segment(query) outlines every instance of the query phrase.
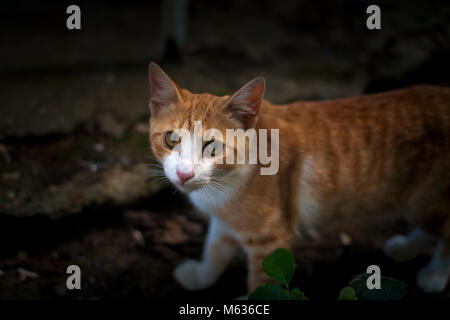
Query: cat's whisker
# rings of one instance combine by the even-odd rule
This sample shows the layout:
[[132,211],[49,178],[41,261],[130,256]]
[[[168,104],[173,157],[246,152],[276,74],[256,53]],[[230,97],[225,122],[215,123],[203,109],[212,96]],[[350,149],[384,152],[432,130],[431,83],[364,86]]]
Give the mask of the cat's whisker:
[[147,166],[147,171],[149,172],[160,173],[164,173],[164,168],[162,167],[151,166]]
[[220,185],[218,186],[225,185],[233,186],[237,189],[242,191],[244,190],[248,190],[247,186],[238,179],[237,178],[227,177],[212,177],[212,179],[211,180]]
[[164,172],[159,170],[147,170],[147,176],[150,177],[161,177],[165,176]]
[[224,192],[216,185],[214,183],[210,183],[209,186],[212,189],[218,194],[224,198],[226,199],[224,200],[228,200],[228,195]]
[[225,189],[223,189],[221,184],[216,183],[212,181],[209,185],[210,188],[213,189],[216,194],[220,195],[220,197],[224,199],[221,200],[225,200],[222,202],[225,203],[229,206],[233,206],[240,210],[242,209],[240,203],[234,199],[233,194]]
[[144,156],[144,157],[151,160],[156,163],[160,163],[162,162],[151,153]]
[[213,196],[208,188],[204,188],[203,190],[213,208],[216,208],[216,204],[215,200]]

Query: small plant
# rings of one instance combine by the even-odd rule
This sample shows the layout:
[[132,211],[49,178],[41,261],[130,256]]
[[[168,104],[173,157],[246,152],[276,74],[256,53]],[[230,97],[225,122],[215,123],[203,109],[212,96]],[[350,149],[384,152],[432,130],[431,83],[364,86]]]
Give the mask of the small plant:
[[360,274],[356,275],[350,280],[349,284],[354,290],[357,297],[361,300],[398,300],[402,299],[405,295],[407,290],[407,284],[398,280],[387,277],[381,276],[381,289],[368,289],[367,280],[370,276],[369,274],[365,273]]
[[255,289],[249,296],[249,300],[308,300],[303,293],[297,288],[290,289],[289,285],[295,269],[295,262],[293,257],[287,249],[282,248],[278,248],[271,254],[265,258],[262,264],[263,270],[268,276],[282,285],[282,286],[275,284],[268,284],[262,285]]
[[350,286],[347,286],[342,289],[341,289],[338,300],[358,300],[355,289],[354,288]]
[[[267,284],[261,285],[252,292],[249,296],[249,300],[309,300],[299,288],[290,288],[290,282],[295,269],[295,262],[291,253],[287,249],[279,248],[264,259],[262,266],[265,273],[272,279],[280,284]],[[350,280],[349,285],[343,288],[339,294],[338,300],[399,300],[406,294],[407,286],[405,283],[388,277],[381,277],[381,289],[368,289],[367,282],[370,274],[363,273],[355,276]]]

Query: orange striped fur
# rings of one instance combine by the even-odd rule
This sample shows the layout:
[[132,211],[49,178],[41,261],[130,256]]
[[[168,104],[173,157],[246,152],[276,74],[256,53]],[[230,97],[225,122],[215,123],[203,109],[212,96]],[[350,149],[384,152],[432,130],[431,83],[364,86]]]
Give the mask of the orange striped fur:
[[[398,260],[405,260],[421,253],[427,245],[438,242],[433,260],[418,275],[418,285],[429,293],[445,289],[450,269],[450,88],[424,85],[382,93],[329,101],[297,102],[285,105],[274,105],[264,99],[260,104],[265,84],[260,81],[242,89],[251,93],[249,103],[258,114],[253,115],[253,128],[279,128],[280,168],[278,174],[265,176],[259,174],[258,165],[222,165],[220,173],[234,178],[228,186],[224,179],[222,188],[227,195],[225,201],[218,196],[217,205],[211,205],[195,191],[185,191],[196,207],[211,216],[210,230],[201,261],[189,260],[175,269],[175,277],[186,288],[192,290],[205,288],[216,281],[232,257],[236,246],[241,245],[248,254],[249,290],[255,289],[258,285],[269,281],[261,267],[262,260],[277,247],[289,248],[298,232],[320,233],[320,227],[328,221],[341,218],[402,211],[406,219],[418,228],[410,237],[396,236],[387,243],[385,249],[387,254]],[[172,152],[164,143],[164,133],[180,126],[191,131],[193,121],[202,120],[204,129],[214,127],[220,129],[243,127],[230,110],[223,107],[233,98],[229,96],[219,97],[209,94],[194,94],[178,87],[154,64],[150,65],[151,101],[150,141],[154,155],[165,165],[164,159]],[[166,93],[170,101],[166,104],[152,101],[163,101]]]

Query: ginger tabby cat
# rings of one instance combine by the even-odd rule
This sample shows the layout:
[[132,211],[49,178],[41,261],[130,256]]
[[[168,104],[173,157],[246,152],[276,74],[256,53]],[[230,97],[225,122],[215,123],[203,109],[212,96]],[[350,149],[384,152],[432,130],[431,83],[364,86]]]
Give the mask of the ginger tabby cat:
[[[402,212],[404,216],[416,229],[408,236],[395,236],[387,241],[384,248],[386,254],[399,261],[410,259],[424,252],[433,245],[435,249],[431,262],[418,273],[417,284],[426,292],[439,292],[445,289],[450,271],[450,88],[424,85],[382,93],[329,101],[297,102],[284,105],[274,105],[263,99],[265,84],[264,78],[257,78],[245,85],[235,95],[219,97],[209,94],[195,94],[180,88],[155,64],[151,63],[149,69],[150,91],[150,141],[153,154],[159,161],[167,179],[189,197],[195,207],[210,217],[209,229],[201,261],[188,260],[177,267],[173,275],[183,287],[189,290],[197,290],[211,286],[221,275],[240,244],[248,255],[248,287],[250,291],[269,280],[262,270],[261,261],[275,249],[281,247],[289,248],[299,232],[320,232],[320,225],[345,216],[374,215],[384,212]],[[194,121],[201,121],[203,130],[216,128],[224,133],[229,128],[279,129],[279,172],[274,175],[260,175],[259,164],[218,164],[210,159],[202,159],[196,162],[184,155],[183,145],[172,139],[172,132],[179,127],[193,131]]]

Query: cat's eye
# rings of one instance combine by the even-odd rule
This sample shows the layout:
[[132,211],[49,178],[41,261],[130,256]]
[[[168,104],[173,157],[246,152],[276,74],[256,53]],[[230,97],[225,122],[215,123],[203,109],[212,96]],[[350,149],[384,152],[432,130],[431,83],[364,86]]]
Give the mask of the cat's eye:
[[165,134],[165,138],[164,138],[166,146],[172,149],[174,147],[178,144],[180,143],[180,141],[179,137],[175,132],[171,131],[170,131]]
[[207,156],[214,157],[216,156],[217,152],[223,152],[224,146],[223,144],[222,146],[222,150],[217,150],[218,146],[219,147],[218,143],[220,142],[216,142],[214,138],[213,140],[209,141],[206,142],[203,146],[203,152],[205,155],[205,150],[208,148]]
[[[206,148],[207,150],[207,147],[211,145],[214,141],[214,138],[213,140],[205,142],[203,145],[202,151],[204,155]],[[209,153],[210,156],[213,157],[215,156],[215,149],[216,148],[212,149]]]

